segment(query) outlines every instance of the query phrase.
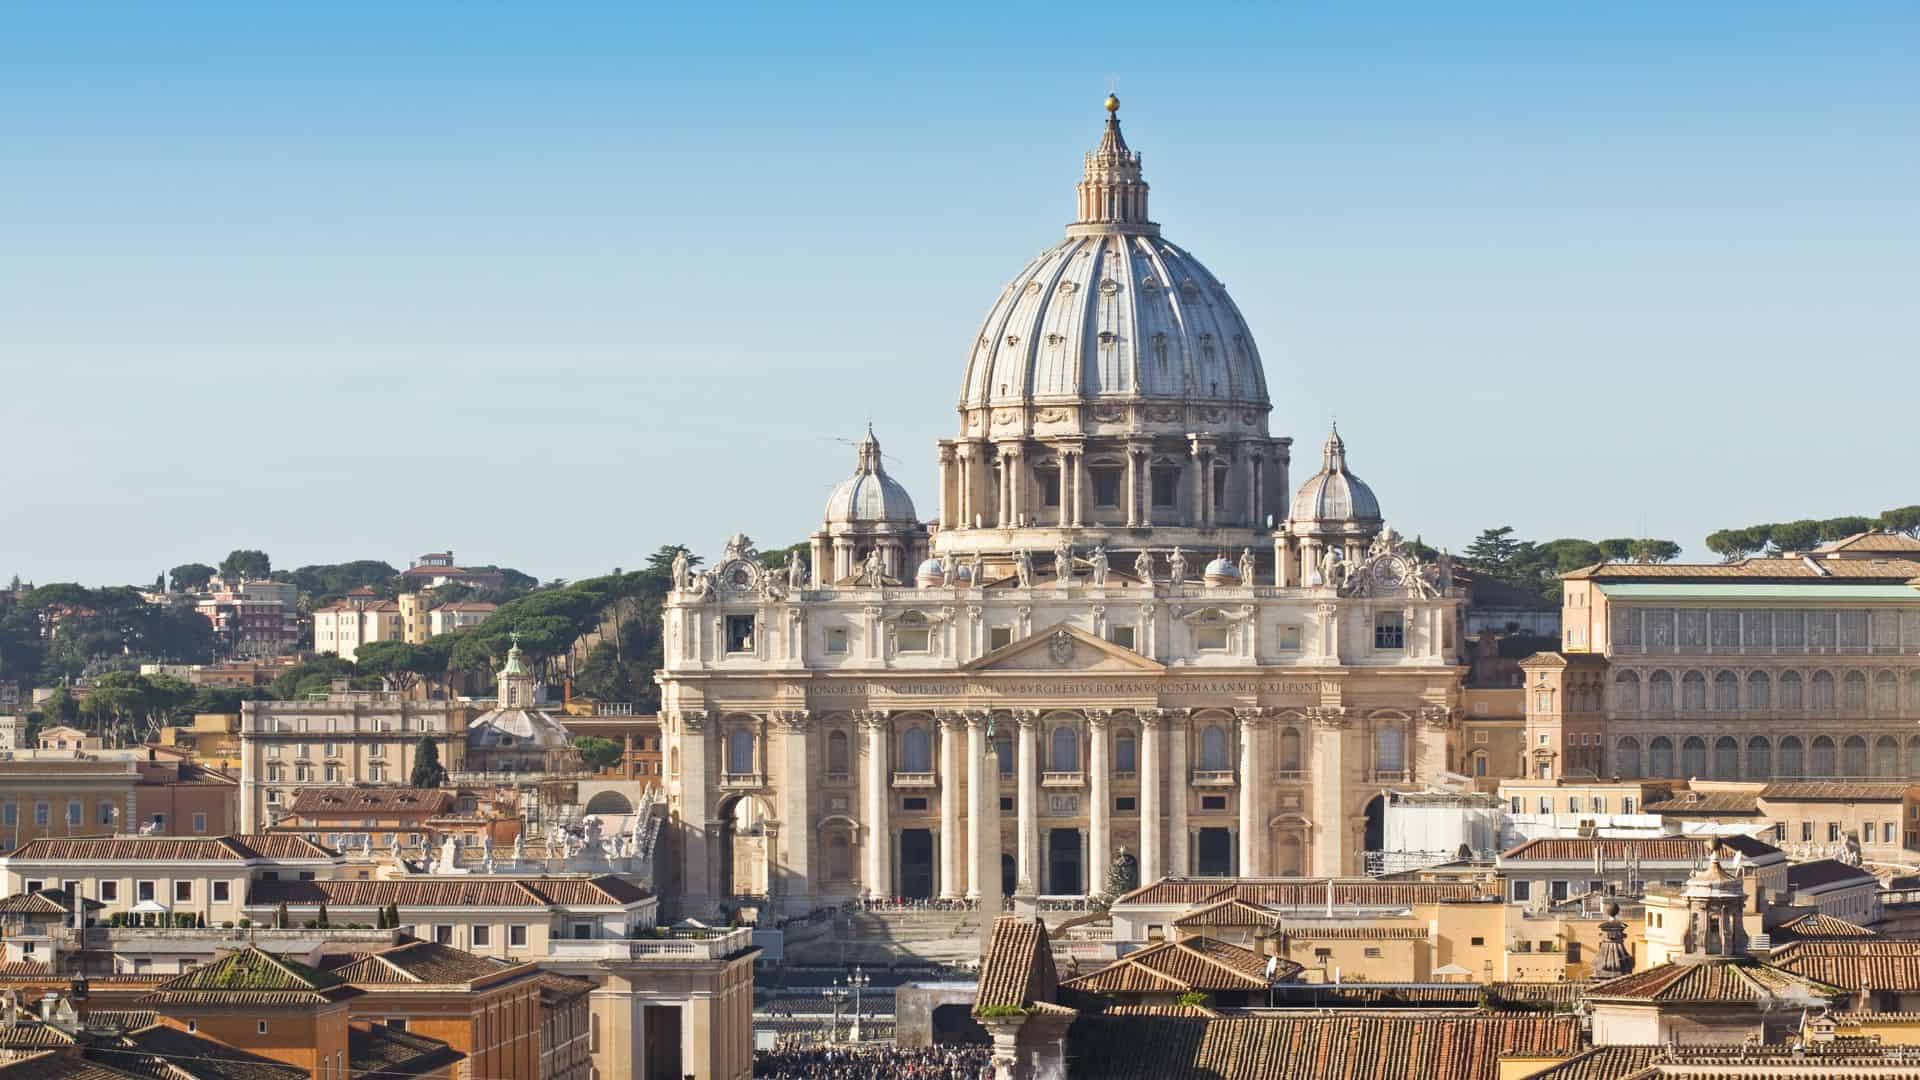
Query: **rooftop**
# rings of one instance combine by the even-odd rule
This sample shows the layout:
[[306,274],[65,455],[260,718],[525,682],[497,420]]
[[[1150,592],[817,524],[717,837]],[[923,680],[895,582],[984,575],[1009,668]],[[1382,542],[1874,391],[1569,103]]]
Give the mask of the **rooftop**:
[[1100,994],[1121,994],[1243,991],[1265,991],[1275,980],[1290,978],[1303,969],[1298,963],[1279,959],[1272,977],[1267,974],[1268,957],[1254,951],[1206,937],[1195,937],[1177,941],[1165,942],[1132,952],[1102,969],[1062,982],[1063,989]]

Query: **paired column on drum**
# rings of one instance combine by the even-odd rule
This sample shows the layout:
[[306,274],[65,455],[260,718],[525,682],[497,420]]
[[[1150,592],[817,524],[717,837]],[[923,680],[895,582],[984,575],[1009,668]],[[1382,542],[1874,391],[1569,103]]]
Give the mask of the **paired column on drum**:
[[856,718],[867,734],[865,838],[865,882],[869,897],[879,898],[891,896],[891,832],[888,812],[890,799],[889,780],[887,769],[889,730],[887,713],[878,711],[856,713]]
[[1085,890],[1090,894],[1104,891],[1107,871],[1112,861],[1110,815],[1112,800],[1109,788],[1109,713],[1102,710],[1091,710],[1086,713],[1089,741],[1088,775],[1089,781],[1089,864]]
[[948,713],[938,717],[940,741],[939,776],[941,825],[939,846],[941,878],[939,894],[942,899],[955,899],[961,897],[964,877],[960,847],[961,836],[960,811],[960,742],[965,725],[961,715]]

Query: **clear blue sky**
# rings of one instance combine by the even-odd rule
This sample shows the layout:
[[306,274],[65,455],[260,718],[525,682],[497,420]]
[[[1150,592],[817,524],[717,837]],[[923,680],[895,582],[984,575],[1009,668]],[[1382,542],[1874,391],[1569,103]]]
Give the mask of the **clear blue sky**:
[[5,443],[0,575],[109,584],[259,546],[283,566],[439,550],[556,577],[634,566],[667,541],[713,553],[735,529],[779,545],[810,532],[868,414],[925,516],[935,512],[933,442],[951,432],[967,342],[1004,281],[1061,232],[1110,75],[1118,75],[1127,137],[1145,156],[1156,218],[1232,288],[1266,356],[1276,432],[1296,435],[1296,482],[1312,471],[1330,412],[1396,528],[1455,548],[1492,523],[1536,539],[1644,533],[1698,544],[1715,527],[1920,503],[1920,9],[1912,4],[1517,5],[1437,15],[1428,3],[1362,15],[1275,5],[770,6],[710,3],[676,15],[652,4],[166,4],[8,4],[0,14],[0,434]]

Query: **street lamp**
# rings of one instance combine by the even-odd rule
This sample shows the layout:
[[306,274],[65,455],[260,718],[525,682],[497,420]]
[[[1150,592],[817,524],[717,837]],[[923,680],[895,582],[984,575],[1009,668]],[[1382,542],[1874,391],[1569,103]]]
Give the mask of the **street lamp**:
[[855,972],[846,979],[854,994],[855,1010],[849,1039],[856,1044],[862,1040],[861,1024],[862,1011],[860,994],[863,988],[871,983],[871,977],[864,974],[863,968],[856,967]]
[[839,979],[834,979],[832,988],[827,993],[832,1003],[833,1011],[832,1020],[827,1041],[829,1044],[837,1042],[841,1003],[847,997],[847,991],[843,988]]

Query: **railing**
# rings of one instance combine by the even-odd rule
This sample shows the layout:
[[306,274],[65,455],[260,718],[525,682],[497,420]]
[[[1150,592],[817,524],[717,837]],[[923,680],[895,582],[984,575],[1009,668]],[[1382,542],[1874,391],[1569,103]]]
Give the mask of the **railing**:
[[850,773],[846,771],[839,771],[835,772],[828,772],[825,778],[825,782],[831,784],[842,784],[849,783],[851,779]]
[[1089,910],[1089,899],[1085,896],[1063,895],[1043,895],[1036,897],[1036,908],[1040,911],[1067,912],[1081,912]]
[[1192,784],[1197,787],[1229,787],[1235,784],[1235,773],[1231,770],[1203,770],[1192,773]]
[[934,772],[911,772],[897,771],[893,773],[892,786],[897,789],[905,788],[912,789],[929,789],[936,786]]
[[723,959],[752,946],[752,930],[748,927],[739,927],[703,936],[585,939],[557,938],[549,941],[548,956],[555,961],[644,961],[679,962]]
[[1305,771],[1297,769],[1275,771],[1273,777],[1276,782],[1296,782],[1303,781],[1306,777]]
[[753,772],[748,773],[723,773],[721,779],[721,788],[728,789],[755,788],[765,786],[766,780],[764,774]]
[[575,768],[551,770],[499,771],[457,771],[448,773],[448,782],[455,785],[509,784],[555,780],[583,780],[600,778],[601,774],[597,771]]
[[1084,774],[1078,771],[1047,771],[1042,773],[1042,788],[1077,788],[1082,786],[1084,782]]
[[1138,778],[1138,772],[1130,770],[1128,771],[1118,771],[1111,773],[1111,779],[1118,782],[1135,782]]
[[1385,770],[1375,769],[1372,774],[1374,783],[1406,783],[1409,775],[1406,770]]

